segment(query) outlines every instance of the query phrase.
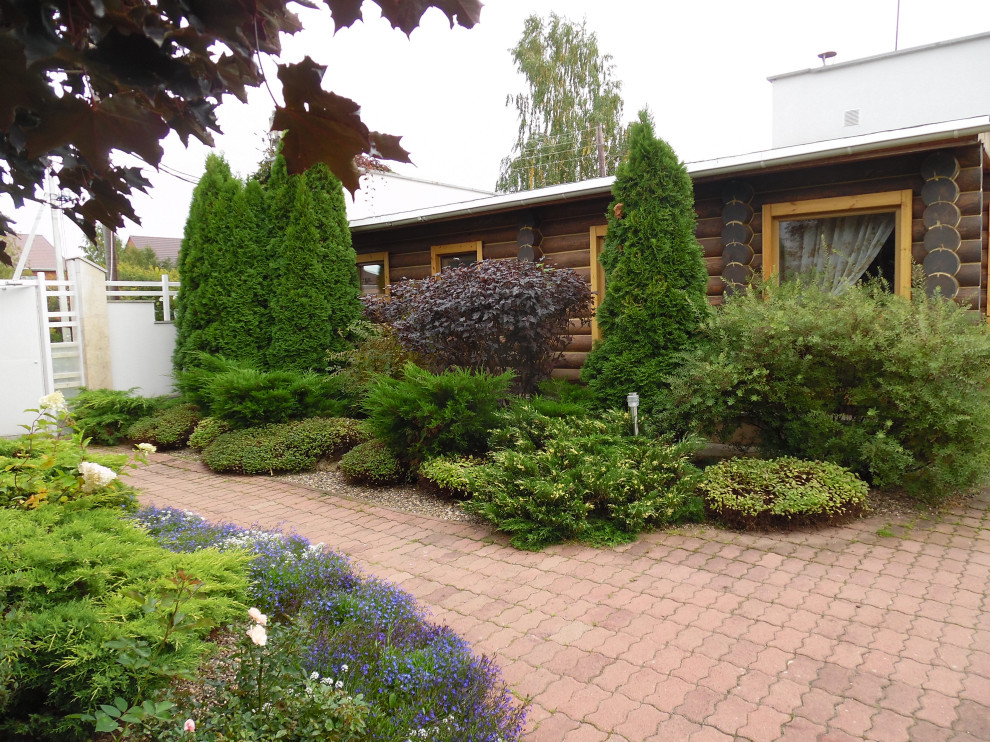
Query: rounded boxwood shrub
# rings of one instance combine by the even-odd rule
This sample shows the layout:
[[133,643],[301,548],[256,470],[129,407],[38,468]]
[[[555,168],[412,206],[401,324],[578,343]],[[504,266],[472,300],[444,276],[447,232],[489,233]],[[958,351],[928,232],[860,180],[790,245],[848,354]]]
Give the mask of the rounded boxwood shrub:
[[221,435],[203,450],[203,461],[212,471],[247,474],[273,474],[277,472],[297,472],[310,469],[322,458],[341,454],[367,439],[359,422],[348,418],[311,418],[303,420],[232,431]]
[[401,483],[406,479],[407,473],[400,461],[394,456],[385,443],[375,440],[359,444],[341,457],[340,469],[347,481],[353,484],[365,484],[375,486],[384,486]]
[[188,440],[188,445],[193,448],[201,450],[205,448],[218,438],[222,434],[230,431],[231,427],[229,423],[221,419],[210,417],[206,417],[199,422]]
[[126,429],[126,437],[136,443],[150,443],[161,449],[171,449],[184,447],[200,419],[200,409],[195,404],[181,404],[160,410],[149,416],[139,419]]
[[865,482],[849,470],[832,463],[785,457],[771,460],[736,458],[724,461],[707,469],[699,487],[705,499],[706,511],[730,527],[745,529],[827,524],[859,515],[865,511],[868,488]]

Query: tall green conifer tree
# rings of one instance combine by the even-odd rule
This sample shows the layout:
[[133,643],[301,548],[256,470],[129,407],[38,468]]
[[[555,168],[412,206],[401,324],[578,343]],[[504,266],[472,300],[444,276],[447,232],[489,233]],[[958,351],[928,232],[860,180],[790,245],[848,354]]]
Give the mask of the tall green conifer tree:
[[359,289],[355,258],[345,211],[342,186],[324,165],[317,165],[301,176],[293,176],[282,182],[277,161],[270,181],[272,204],[269,215],[277,221],[289,206],[285,232],[279,244],[271,305],[271,326],[272,338],[267,357],[269,367],[282,369],[319,370],[326,368],[328,353],[340,351],[348,346],[341,333],[360,315]]
[[709,310],[707,300],[707,273],[700,247],[695,238],[696,220],[692,181],[670,145],[655,136],[652,119],[645,110],[631,127],[629,159],[620,165],[612,191],[615,198],[607,215],[608,229],[600,259],[606,275],[606,293],[596,315],[603,339],[593,348],[582,370],[582,376],[604,407],[623,407],[628,392],[638,392],[644,412],[655,408],[665,386],[663,378],[677,366],[678,354],[695,342],[701,320]]
[[177,370],[189,365],[195,352],[219,353],[221,349],[219,339],[221,335],[215,326],[218,316],[217,303],[225,290],[226,280],[222,277],[224,248],[235,225],[232,214],[240,186],[222,157],[211,154],[207,158],[205,172],[194,191],[178,261],[181,283],[176,302],[176,343],[173,355],[173,364]]

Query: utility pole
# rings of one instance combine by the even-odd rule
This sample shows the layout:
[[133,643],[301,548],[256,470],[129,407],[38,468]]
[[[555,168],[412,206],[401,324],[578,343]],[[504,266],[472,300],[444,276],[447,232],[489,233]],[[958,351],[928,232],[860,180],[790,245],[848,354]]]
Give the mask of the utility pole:
[[117,269],[117,261],[118,257],[115,249],[114,238],[114,234],[108,226],[101,224],[102,236],[107,274],[107,280],[112,281],[118,280]]
[[606,171],[604,149],[603,134],[601,122],[596,125],[596,136],[599,165],[599,174],[602,178],[606,176]]

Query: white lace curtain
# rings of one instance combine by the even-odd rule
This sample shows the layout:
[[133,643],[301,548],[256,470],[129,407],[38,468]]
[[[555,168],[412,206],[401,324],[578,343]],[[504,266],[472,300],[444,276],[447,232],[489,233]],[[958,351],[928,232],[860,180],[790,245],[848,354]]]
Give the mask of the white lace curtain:
[[780,269],[782,279],[804,273],[811,274],[818,283],[832,294],[839,295],[859,281],[877,256],[894,229],[894,215],[890,213],[879,214],[855,215],[816,219],[780,222]]

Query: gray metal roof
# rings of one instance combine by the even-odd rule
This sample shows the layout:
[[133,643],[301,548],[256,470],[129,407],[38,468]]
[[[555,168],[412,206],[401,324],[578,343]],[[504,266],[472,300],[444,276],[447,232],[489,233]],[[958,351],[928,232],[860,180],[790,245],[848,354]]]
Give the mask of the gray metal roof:
[[[693,178],[714,177],[761,170],[784,165],[871,152],[901,146],[971,136],[990,131],[990,117],[984,115],[970,118],[792,146],[688,163],[686,167]],[[371,231],[466,216],[606,194],[610,192],[615,176],[610,176],[527,191],[499,195],[451,204],[352,220],[350,226],[352,232]]]

